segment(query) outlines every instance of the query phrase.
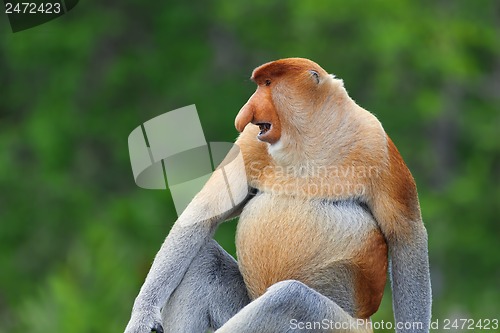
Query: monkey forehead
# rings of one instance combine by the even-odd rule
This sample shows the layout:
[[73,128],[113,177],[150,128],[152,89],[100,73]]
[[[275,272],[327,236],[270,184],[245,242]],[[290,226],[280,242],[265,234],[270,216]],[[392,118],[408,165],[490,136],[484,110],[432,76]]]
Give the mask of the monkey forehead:
[[325,70],[316,63],[308,59],[302,58],[286,58],[267,63],[262,65],[258,67],[253,71],[251,79],[257,83],[257,84],[261,84],[265,79],[276,78],[289,75],[291,76],[299,74],[309,70],[314,70],[321,74],[327,74]]

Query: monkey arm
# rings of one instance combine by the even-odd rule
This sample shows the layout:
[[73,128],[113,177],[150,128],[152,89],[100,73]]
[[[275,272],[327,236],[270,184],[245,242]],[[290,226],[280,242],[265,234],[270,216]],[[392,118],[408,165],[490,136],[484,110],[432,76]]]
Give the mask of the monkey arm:
[[247,201],[248,191],[245,169],[241,154],[231,157],[229,161],[224,161],[221,165],[212,175],[203,188],[193,199],[175,223],[156,256],[151,268],[141,289],[134,303],[131,318],[125,332],[130,333],[146,333],[154,329],[162,333],[160,310],[180,283],[191,263],[201,248],[212,236],[218,224],[229,217],[233,217]]
[[408,323],[422,323],[422,329],[397,330],[397,332],[428,332],[431,318],[431,285],[429,269],[427,232],[422,221],[415,182],[411,174],[392,141],[388,137],[388,150],[389,154],[388,167],[378,180],[372,193],[379,193],[374,198],[373,212],[388,244],[390,259],[390,274],[392,286],[395,322]]
[[393,305],[395,321],[403,323],[421,323],[421,329],[403,329],[397,330],[398,333],[403,332],[428,332],[431,318],[431,284],[430,280],[427,241],[427,234],[422,222],[415,225],[410,238],[406,239],[400,239],[389,241],[390,261],[390,271],[392,290]]
[[389,250],[389,261],[395,322],[410,325],[421,325],[421,329],[403,329],[395,330],[399,333],[420,332],[428,332],[431,318],[431,286],[428,255],[427,234],[419,212],[415,212],[415,218],[409,219],[409,213],[402,214],[404,206],[400,206],[396,198],[388,199],[383,196],[378,197],[379,202],[385,201],[386,205],[383,212],[375,210],[375,215],[381,229],[385,236]]

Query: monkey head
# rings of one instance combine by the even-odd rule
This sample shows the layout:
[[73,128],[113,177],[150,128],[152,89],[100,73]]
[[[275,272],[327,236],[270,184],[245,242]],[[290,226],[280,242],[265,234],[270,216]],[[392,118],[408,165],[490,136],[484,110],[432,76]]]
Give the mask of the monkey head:
[[259,126],[260,131],[257,137],[260,141],[266,142],[273,146],[285,137],[290,138],[301,136],[303,141],[303,134],[308,132],[311,127],[311,122],[318,124],[317,111],[325,108],[325,104],[330,98],[332,94],[332,88],[340,82],[314,62],[307,59],[297,58],[288,58],[267,63],[257,68],[253,72],[251,79],[258,85],[255,92],[241,109],[236,117],[235,124],[236,129],[241,133],[249,123]]

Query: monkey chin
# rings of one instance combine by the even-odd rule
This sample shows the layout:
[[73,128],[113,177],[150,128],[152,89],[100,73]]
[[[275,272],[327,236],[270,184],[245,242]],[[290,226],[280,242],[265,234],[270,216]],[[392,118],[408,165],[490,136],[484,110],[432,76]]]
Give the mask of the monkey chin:
[[283,148],[283,141],[281,140],[279,140],[274,143],[270,145],[268,145],[268,151],[269,153],[273,158],[274,159],[278,161],[281,161],[281,155]]

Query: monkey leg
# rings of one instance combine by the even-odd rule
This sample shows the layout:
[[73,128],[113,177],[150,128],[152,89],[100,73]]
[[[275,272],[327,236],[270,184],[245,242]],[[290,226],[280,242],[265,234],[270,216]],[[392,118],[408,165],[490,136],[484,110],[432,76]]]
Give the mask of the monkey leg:
[[182,280],[162,310],[164,332],[177,332],[203,333],[210,329],[215,330],[221,326],[249,302],[246,288],[236,262],[215,240],[210,239],[201,249],[191,264]]
[[287,280],[276,283],[272,286],[262,295],[247,305],[214,333],[248,333],[277,332],[281,333],[292,332],[372,332],[369,319],[365,320],[353,318],[333,301],[300,282],[293,280]]

